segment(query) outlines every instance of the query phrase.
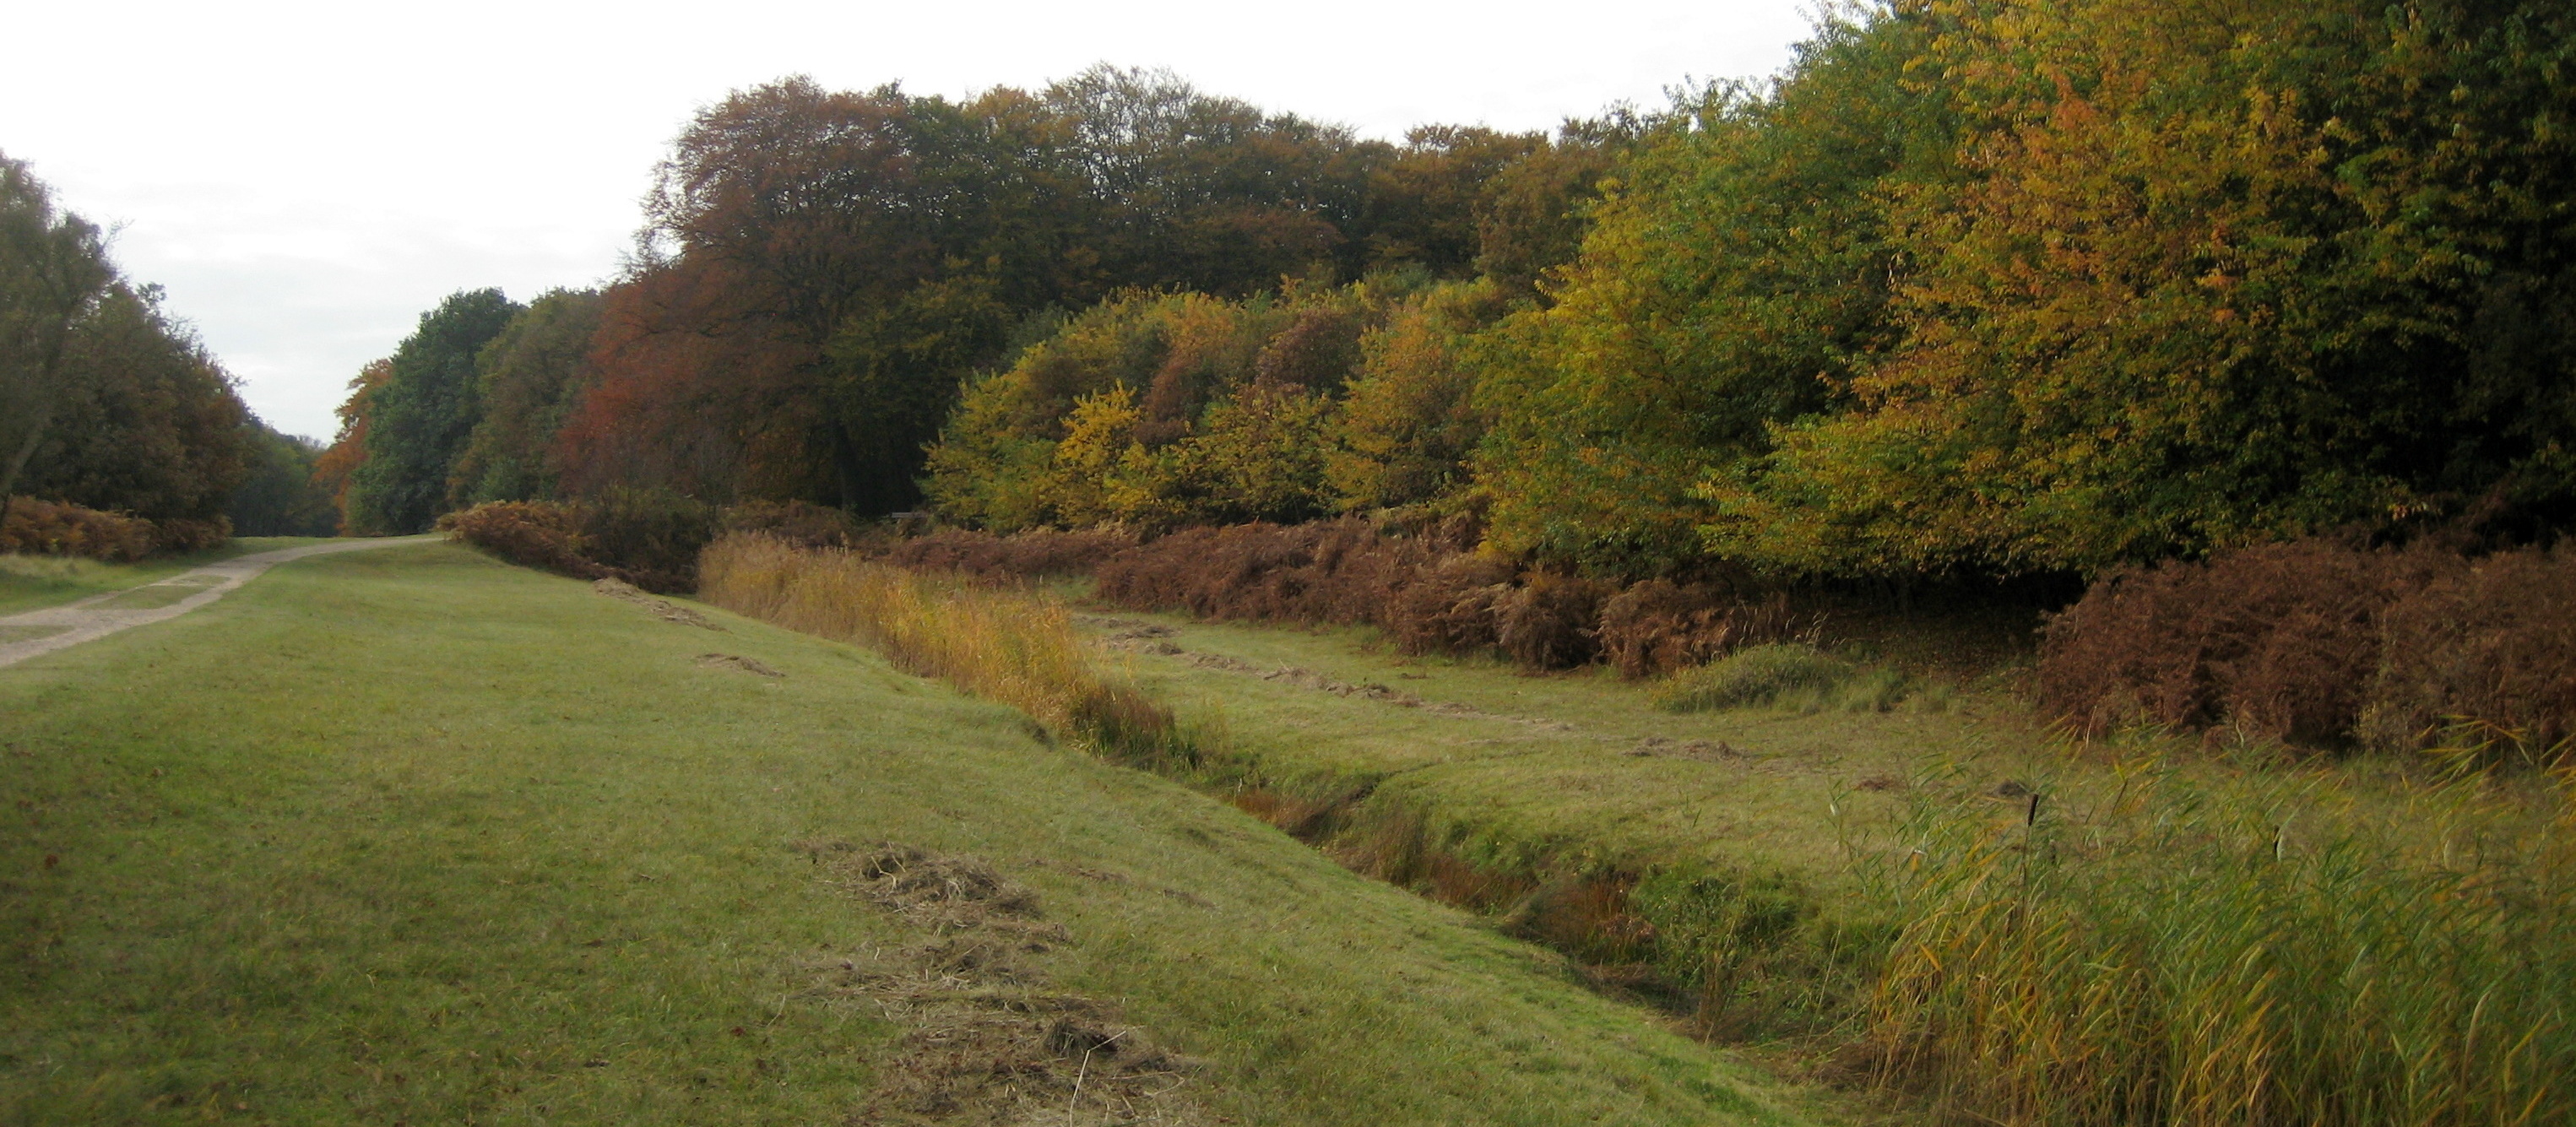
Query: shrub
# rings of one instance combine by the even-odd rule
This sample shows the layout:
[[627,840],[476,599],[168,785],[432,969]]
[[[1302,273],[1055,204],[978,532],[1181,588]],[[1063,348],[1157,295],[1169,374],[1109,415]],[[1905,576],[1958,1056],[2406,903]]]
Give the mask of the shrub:
[[1588,663],[1599,650],[1593,627],[1601,604],[1614,588],[1602,582],[1546,572],[1531,573],[1524,584],[1498,602],[1495,629],[1496,643],[1511,658],[1528,669],[1564,669]]
[[1096,598],[1132,609],[1186,612],[1206,619],[1379,625],[1405,654],[1501,652],[1531,669],[1569,668],[1608,652],[1631,677],[1698,663],[1748,645],[1799,637],[1814,630],[1812,618],[1792,611],[1786,596],[1738,597],[1733,586],[1648,581],[1623,591],[1608,582],[1547,573],[1522,574],[1510,562],[1470,550],[1481,528],[1473,514],[1389,513],[1374,518],[1348,517],[1293,525],[1255,524],[1186,528],[1142,543],[1124,532],[939,533],[901,542],[881,557],[895,565],[980,575],[1038,576],[1089,571],[1097,578]]
[[1076,531],[1037,530],[1002,536],[979,532],[946,531],[899,541],[881,555],[883,562],[902,567],[951,572],[990,578],[1034,578],[1084,573],[1137,542],[1133,534],[1111,528]]
[[1637,679],[1701,665],[1749,646],[1784,642],[1812,636],[1818,627],[1812,616],[1794,612],[1785,593],[1749,599],[1730,584],[1678,584],[1666,579],[1651,579],[1630,586],[1602,603],[1597,634],[1601,651],[1624,678]]
[[228,517],[220,515],[209,519],[170,518],[154,522],[154,541],[158,551],[178,553],[202,551],[222,546],[232,540],[232,526]]
[[2381,612],[2438,576],[2465,566],[2458,557],[2428,550],[2356,550],[2317,539],[2248,548],[2201,563],[2172,563],[2115,573],[2094,584],[2075,606],[2052,619],[2046,630],[2036,690],[2039,706],[2081,734],[2096,735],[2125,723],[2145,722],[2189,730],[2231,726],[2244,733],[2313,748],[2332,748],[2348,742],[2382,654]]
[[1427,565],[1448,553],[1434,540],[1390,535],[1360,517],[1291,525],[1254,524],[1183,530],[1120,553],[1096,570],[1099,598],[1138,609],[1183,610],[1205,618],[1348,624],[1381,622],[1390,601]]
[[800,501],[753,501],[740,502],[723,511],[721,523],[724,532],[758,532],[792,545],[811,548],[849,548],[858,546],[867,534],[860,523],[843,510]]
[[489,502],[439,517],[437,530],[513,563],[582,578],[610,577],[614,572],[583,556],[578,516],[572,506],[556,502],[528,501],[520,502]]
[[1417,575],[1414,582],[1391,598],[1381,623],[1403,653],[1416,654],[1436,652],[1465,654],[1489,651],[1498,646],[1497,609],[1510,595],[1514,568],[1500,559],[1471,553],[1447,557]]
[[[1684,712],[1791,703],[1821,706],[1838,691],[1864,678],[1858,667],[1806,643],[1774,643],[1747,648],[1711,664],[1678,674],[1655,694],[1656,704],[1669,711]],[[1865,679],[1862,701],[1874,709],[1891,703],[1897,687],[1888,682],[1886,673]]]
[[673,494],[643,491],[613,491],[581,502],[488,502],[438,518],[438,530],[514,563],[586,579],[616,578],[657,593],[689,593],[696,585],[697,554],[714,535],[715,509]]
[[2408,749],[2443,743],[2482,759],[2511,758],[2557,766],[2576,739],[2576,593],[2576,560],[2560,553],[2526,550],[2496,555],[2440,575],[2415,594],[2388,608],[2381,625],[2383,656],[2372,682],[2359,734],[2372,746]]
[[153,522],[65,503],[43,501],[28,497],[8,498],[5,519],[0,519],[0,552],[72,556],[111,562],[132,561],[149,555],[161,545]]
[[620,488],[585,497],[575,505],[581,555],[616,572],[630,583],[658,593],[685,593],[694,589],[700,551],[717,536],[718,512],[712,505],[670,491]]

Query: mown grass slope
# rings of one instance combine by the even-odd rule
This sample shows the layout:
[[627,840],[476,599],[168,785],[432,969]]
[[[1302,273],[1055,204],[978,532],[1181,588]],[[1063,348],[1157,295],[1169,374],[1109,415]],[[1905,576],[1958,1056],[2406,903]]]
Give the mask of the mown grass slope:
[[[1182,1095],[1216,1119],[1279,1124],[1783,1122],[1782,1100],[1722,1058],[1578,987],[1556,957],[1477,928],[1465,916],[1355,875],[1213,799],[1043,743],[1021,715],[892,671],[875,655],[713,612],[722,632],[668,622],[573,584],[437,545],[330,557],[285,566],[205,611],[0,671],[0,937],[0,1120],[16,1122],[835,1123],[858,1113],[898,1055],[900,1015],[829,985],[817,968],[903,939],[904,925],[823,879],[812,843],[892,841],[983,858],[1030,889],[1071,938],[1044,958],[1056,985],[1101,1001],[1166,1045],[1207,1060]],[[746,657],[784,676],[699,664],[709,652]]]

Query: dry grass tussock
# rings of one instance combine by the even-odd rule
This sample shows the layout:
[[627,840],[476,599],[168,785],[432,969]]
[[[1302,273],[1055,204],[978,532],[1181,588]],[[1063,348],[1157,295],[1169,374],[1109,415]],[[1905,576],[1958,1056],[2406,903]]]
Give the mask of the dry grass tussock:
[[1377,625],[1406,653],[1499,654],[1533,670],[1570,668],[1605,658],[1631,679],[1672,672],[1748,646],[1790,640],[1813,629],[1813,615],[1794,611],[1785,596],[1739,583],[1654,580],[1628,585],[1544,571],[1524,571],[1507,561],[1474,551],[1471,526],[1402,529],[1354,517],[1289,526],[1258,524],[1188,529],[1117,552],[1094,568],[1099,599],[1132,609],[1182,611],[1207,619]]
[[1194,1124],[1212,1121],[1188,1097],[1202,1063],[1155,1046],[1144,1030],[1118,1022],[1112,1006],[1054,989],[1042,959],[1072,940],[1061,926],[1047,921],[1035,896],[978,859],[889,844],[866,850],[841,841],[807,845],[818,865],[827,865],[835,883],[906,920],[919,937],[897,948],[864,947],[816,964],[820,994],[864,998],[903,1027],[896,1057],[884,1067],[860,1122],[1029,1127],[1058,1124]]
[[1125,682],[1098,670],[1063,606],[1034,595],[972,583],[960,577],[925,574],[867,560],[852,552],[804,549],[757,533],[729,535],[707,547],[700,566],[700,597],[710,603],[802,632],[870,645],[908,671],[949,681],[972,694],[1022,709],[1050,730],[1129,762],[1157,762],[1188,753],[1170,711]]

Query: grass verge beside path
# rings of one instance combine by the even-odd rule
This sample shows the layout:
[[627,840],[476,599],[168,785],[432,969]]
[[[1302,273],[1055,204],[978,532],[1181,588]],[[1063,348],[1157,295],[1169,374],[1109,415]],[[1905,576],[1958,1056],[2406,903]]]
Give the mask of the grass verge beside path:
[[91,596],[152,583],[215,562],[257,552],[328,542],[331,538],[299,537],[236,537],[220,548],[129,563],[108,563],[74,557],[0,554],[0,616],[64,604]]
[[[1579,988],[1556,957],[1477,928],[1463,915],[1356,876],[1216,801],[1033,739],[1023,716],[893,671],[876,655],[717,613],[723,632],[668,622],[576,585],[436,546],[334,556],[281,569],[204,611],[0,672],[0,874],[0,1121],[118,1123],[208,1119],[274,1123],[810,1123],[848,1120],[921,1055],[907,1050],[901,1013],[849,988],[838,966],[919,937],[825,878],[814,843],[887,841],[984,858],[1035,896],[1070,940],[1035,958],[1055,987],[1095,999],[1166,1046],[1206,1060],[1183,1096],[1209,1120],[1272,1124],[1788,1122],[1775,1097],[1722,1058]],[[880,1121],[942,1122],[898,1109]]]

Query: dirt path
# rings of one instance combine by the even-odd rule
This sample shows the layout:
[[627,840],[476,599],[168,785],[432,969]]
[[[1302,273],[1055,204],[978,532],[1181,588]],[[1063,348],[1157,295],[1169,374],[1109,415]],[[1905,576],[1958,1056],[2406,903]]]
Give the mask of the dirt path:
[[278,563],[315,555],[434,542],[441,538],[434,534],[410,537],[348,540],[245,555],[195,569],[154,583],[83,599],[69,604],[0,618],[0,668],[134,627],[174,618],[209,604]]

